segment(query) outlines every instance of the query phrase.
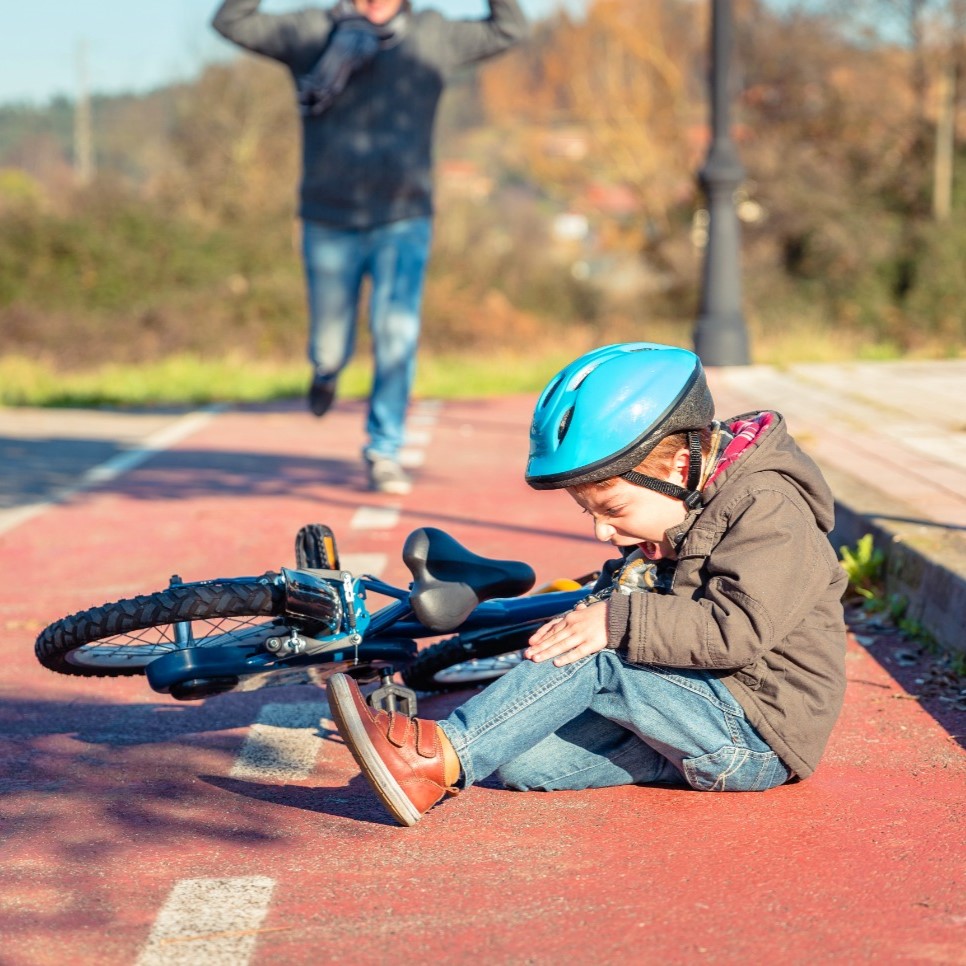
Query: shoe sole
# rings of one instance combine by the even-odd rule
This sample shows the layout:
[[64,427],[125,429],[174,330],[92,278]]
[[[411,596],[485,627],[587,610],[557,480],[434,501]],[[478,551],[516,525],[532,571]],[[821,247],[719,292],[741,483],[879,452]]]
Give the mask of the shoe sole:
[[401,825],[412,828],[423,815],[414,806],[375,750],[357,710],[349,687],[344,678],[335,676],[327,682],[331,698],[329,704],[333,717],[352,755],[386,808]]
[[332,400],[323,406],[318,406],[314,405],[310,402],[308,407],[311,414],[317,418],[322,418],[329,412],[332,407],[334,400]]

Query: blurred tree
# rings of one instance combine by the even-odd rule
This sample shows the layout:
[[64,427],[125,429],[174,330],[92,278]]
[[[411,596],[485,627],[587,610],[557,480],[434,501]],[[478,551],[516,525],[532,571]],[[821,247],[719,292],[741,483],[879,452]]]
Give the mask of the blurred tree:
[[[507,343],[545,327],[593,325],[602,334],[617,312],[593,280],[603,262],[636,262],[668,281],[664,305],[656,288],[621,312],[692,318],[698,265],[695,175],[708,147],[707,52],[709,4],[692,0],[589,0],[581,17],[561,11],[537,23],[531,42],[450,88],[439,117],[440,213],[428,299],[429,332],[439,332],[444,343],[473,345],[499,321]],[[962,266],[966,171],[962,80],[966,73],[966,0],[734,0],[734,133],[747,176],[737,202],[744,225],[742,260],[751,322],[767,310],[776,320],[805,306],[809,320],[906,348],[966,344]],[[61,98],[44,109],[0,107],[0,165],[30,174],[32,203],[24,205],[16,179],[0,186],[0,336],[16,308],[21,332],[65,354],[113,352],[131,329],[132,305],[162,346],[212,342],[246,324],[278,346],[301,328],[300,286],[286,228],[294,212],[299,140],[290,79],[277,65],[241,57],[206,69],[195,82],[140,95],[91,100],[98,173],[91,186],[79,192],[70,176],[72,103]],[[561,212],[576,213],[587,234],[562,240],[555,232]],[[103,341],[74,324],[85,312],[95,313]]]
[[482,92],[490,123],[501,125],[516,121],[517,163],[524,165],[532,179],[564,198],[593,178],[630,188],[639,200],[638,224],[666,230],[669,210],[692,192],[693,158],[688,136],[702,106],[694,100],[693,74],[703,58],[705,8],[676,0],[629,4],[617,0],[592,0],[583,19],[575,20],[563,13],[544,24],[531,44],[508,57],[506,66],[488,70],[482,77]]
[[170,161],[159,173],[154,189],[195,218],[232,224],[250,217],[295,213],[292,186],[296,181],[300,138],[289,76],[276,65],[252,58],[239,58],[227,64],[208,67],[197,82],[179,93],[169,139]]

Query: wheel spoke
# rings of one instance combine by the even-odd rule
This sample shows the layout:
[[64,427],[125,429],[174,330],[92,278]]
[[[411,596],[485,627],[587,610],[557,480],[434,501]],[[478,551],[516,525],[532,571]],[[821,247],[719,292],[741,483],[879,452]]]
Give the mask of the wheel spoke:
[[523,660],[521,651],[500,655],[495,657],[474,659],[454,665],[437,672],[434,676],[436,681],[442,686],[450,687],[459,685],[491,680],[501,676],[506,673]]
[[256,644],[269,635],[281,633],[280,620],[284,602],[275,574],[267,573],[261,576],[172,585],[164,590],[100,605],[68,616],[48,625],[37,638],[34,651],[41,664],[56,672],[86,676],[123,676],[143,673],[148,664],[167,653],[187,648],[209,648]]
[[167,653],[187,647],[211,647],[224,646],[226,638],[239,639],[251,635],[253,630],[270,626],[264,617],[215,617],[179,623],[188,625],[190,633],[187,641],[179,640],[175,623],[157,625],[108,636],[70,651],[67,660],[76,666],[99,668],[126,666],[131,667],[144,666]]

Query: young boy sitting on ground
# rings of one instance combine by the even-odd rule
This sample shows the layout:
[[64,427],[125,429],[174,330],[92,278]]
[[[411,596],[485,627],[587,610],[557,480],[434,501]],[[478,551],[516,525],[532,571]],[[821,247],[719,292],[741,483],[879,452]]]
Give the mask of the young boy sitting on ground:
[[526,479],[536,489],[565,488],[593,522],[596,537],[621,551],[610,584],[533,634],[522,662],[439,723],[371,710],[351,676],[334,674],[328,685],[329,702],[341,735],[382,801],[399,823],[412,826],[439,800],[496,772],[508,788],[558,790],[642,783],[676,784],[708,791],[762,791],[811,774],[819,761],[843,700],[845,629],[841,599],[847,579],[826,537],[833,523],[833,498],[817,466],[793,442],[779,413],[764,411],[718,423],[700,360],[689,351],[647,342],[602,347],[578,359],[552,379],[535,406]]

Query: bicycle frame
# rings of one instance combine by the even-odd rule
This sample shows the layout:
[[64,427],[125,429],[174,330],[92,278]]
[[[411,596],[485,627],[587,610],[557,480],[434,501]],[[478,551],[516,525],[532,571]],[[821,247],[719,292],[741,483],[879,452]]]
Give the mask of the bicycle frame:
[[[480,601],[456,627],[428,627],[414,616],[411,592],[368,575],[356,577],[345,571],[283,568],[275,581],[284,585],[286,612],[273,620],[232,635],[233,644],[214,646],[210,637],[204,647],[192,647],[190,621],[176,627],[182,647],[151,662],[144,672],[153,690],[170,694],[173,688],[204,686],[210,693],[233,688],[241,677],[273,670],[319,664],[363,666],[376,662],[398,663],[411,661],[417,651],[416,640],[448,633],[463,634],[534,626],[570,609],[589,593],[586,588]],[[371,613],[366,603],[370,593],[388,597],[391,602]]]

